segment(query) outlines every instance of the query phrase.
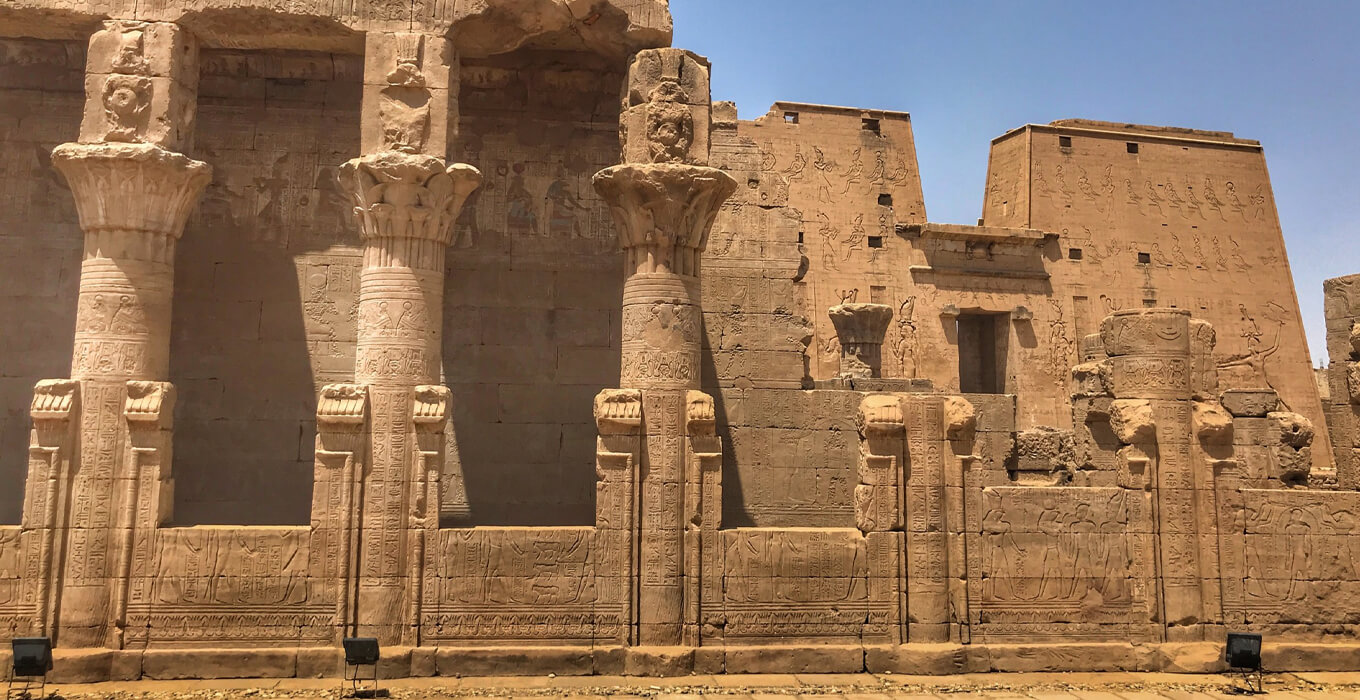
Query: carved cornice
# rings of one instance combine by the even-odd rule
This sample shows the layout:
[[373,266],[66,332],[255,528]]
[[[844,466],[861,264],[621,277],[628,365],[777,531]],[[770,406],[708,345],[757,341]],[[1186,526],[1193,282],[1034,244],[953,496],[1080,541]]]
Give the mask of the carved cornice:
[[440,427],[444,425],[451,397],[451,392],[449,388],[441,385],[421,385],[416,387],[413,393],[413,411],[412,416],[413,422],[422,427]]
[[608,389],[599,393],[594,400],[594,413],[599,433],[603,435],[622,435],[639,433],[641,429],[642,415],[642,391],[633,389]]
[[736,190],[736,181],[722,170],[706,167],[667,163],[637,165],[631,164],[615,166],[596,173],[593,186],[608,203],[619,230],[621,246],[628,255],[629,273],[668,273],[697,276],[699,255],[705,249],[710,231],[720,207]]
[[365,422],[368,400],[368,390],[366,386],[350,384],[332,384],[324,386],[320,393],[317,409],[317,420],[322,428],[344,425],[359,425]]
[[481,172],[467,164],[454,164],[446,168],[443,161],[432,156],[385,151],[350,160],[340,168],[339,184],[352,198],[361,236],[364,240],[408,238],[424,240],[447,246],[451,241],[453,225],[468,197],[481,185]]
[[687,392],[687,432],[691,437],[700,436],[715,436],[716,422],[716,414],[714,398],[705,392],[692,390]]
[[173,420],[175,392],[173,384],[167,382],[145,381],[128,381],[127,386],[128,393],[124,405],[124,417],[131,423],[152,424],[165,429],[170,429]]
[[905,421],[900,398],[894,395],[869,395],[862,400],[856,418],[861,434],[866,437],[900,437],[905,432]]
[[60,421],[69,419],[79,400],[80,382],[76,380],[59,379],[40,381],[36,384],[30,410],[30,415],[34,421]]
[[82,229],[88,234],[133,232],[177,239],[182,235],[185,223],[203,190],[212,179],[212,168],[207,164],[152,144],[131,143],[66,144],[55,147],[51,160],[68,182],[75,198]]

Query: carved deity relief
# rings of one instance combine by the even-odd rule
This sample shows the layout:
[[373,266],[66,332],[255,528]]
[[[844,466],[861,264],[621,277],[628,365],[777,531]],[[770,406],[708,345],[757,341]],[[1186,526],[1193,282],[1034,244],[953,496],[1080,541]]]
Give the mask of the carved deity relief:
[[913,295],[908,297],[899,307],[895,323],[896,330],[892,345],[892,353],[900,365],[900,378],[915,379],[918,371],[916,356],[919,343],[914,315],[917,301],[917,297]]
[[119,142],[140,142],[146,131],[152,86],[149,78],[129,75],[111,75],[105,84],[102,97],[108,128],[104,137],[106,141]]
[[379,117],[382,127],[383,148],[411,154],[422,153],[428,139],[430,127],[431,92],[426,86],[426,79],[420,68],[421,56],[424,49],[424,37],[420,35],[399,35],[398,40],[396,66],[385,77],[388,86],[381,91]]
[[114,33],[116,45],[109,68],[112,74],[107,76],[100,96],[105,116],[106,127],[102,140],[112,142],[140,142],[146,139],[153,85],[149,76],[150,68],[146,55],[145,24],[138,22],[118,22],[108,30]]
[[694,139],[694,120],[688,105],[689,97],[675,81],[666,80],[656,87],[649,96],[647,135],[652,163],[685,163]]
[[984,493],[985,511],[981,518],[982,557],[977,562],[985,570],[969,573],[974,586],[981,589],[981,606],[990,617],[1032,621],[1123,621],[1134,598],[1132,580],[1138,557],[1126,532],[1138,506],[1118,489],[1031,488],[988,489]]

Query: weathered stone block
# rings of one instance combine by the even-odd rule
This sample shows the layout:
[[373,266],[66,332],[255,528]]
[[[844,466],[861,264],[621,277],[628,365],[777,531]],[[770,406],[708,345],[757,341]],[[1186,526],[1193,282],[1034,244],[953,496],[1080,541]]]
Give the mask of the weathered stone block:
[[1272,389],[1231,389],[1222,393],[1220,400],[1224,408],[1232,415],[1239,418],[1262,418],[1277,409],[1279,404],[1279,397]]

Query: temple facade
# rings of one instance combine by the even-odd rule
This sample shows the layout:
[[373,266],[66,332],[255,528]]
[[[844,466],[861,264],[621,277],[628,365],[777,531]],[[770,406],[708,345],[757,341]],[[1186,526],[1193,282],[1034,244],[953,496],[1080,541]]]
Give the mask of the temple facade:
[[711,96],[709,61],[671,44],[666,0],[487,0],[465,3],[17,0],[0,11],[0,280],[0,588],[0,636],[51,636],[66,680],[339,675],[342,638],[378,637],[384,675],[1059,670],[1105,669],[1219,670],[1227,632],[1261,632],[1271,670],[1360,669],[1360,281],[1334,280],[1327,288],[1331,365],[1325,403],[1315,381],[1261,145],[1226,133],[1073,120],[1021,127],[994,140],[981,219],[974,225],[933,223],[927,218],[909,114],[781,102],[753,121]]

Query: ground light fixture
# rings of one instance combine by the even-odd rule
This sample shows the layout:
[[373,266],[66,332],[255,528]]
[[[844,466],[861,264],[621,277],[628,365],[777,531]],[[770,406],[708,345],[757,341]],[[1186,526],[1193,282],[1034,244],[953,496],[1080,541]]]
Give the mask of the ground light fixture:
[[[375,697],[379,697],[377,665],[380,657],[380,649],[378,639],[370,637],[348,637],[343,639],[346,666],[345,679],[350,685],[350,691],[354,697]],[[360,674],[363,667],[372,667],[372,676],[365,677]],[[360,682],[372,682],[371,689],[360,690]]]
[[13,670],[7,689],[6,698],[33,698],[32,692],[36,687],[40,698],[45,694],[46,674],[53,669],[52,646],[50,638],[44,637],[12,638]]
[[1261,655],[1262,645],[1262,635],[1256,634],[1228,633],[1227,638],[1225,656],[1227,664],[1231,670],[1241,673],[1247,684],[1248,691],[1252,693],[1263,693],[1263,671]]

